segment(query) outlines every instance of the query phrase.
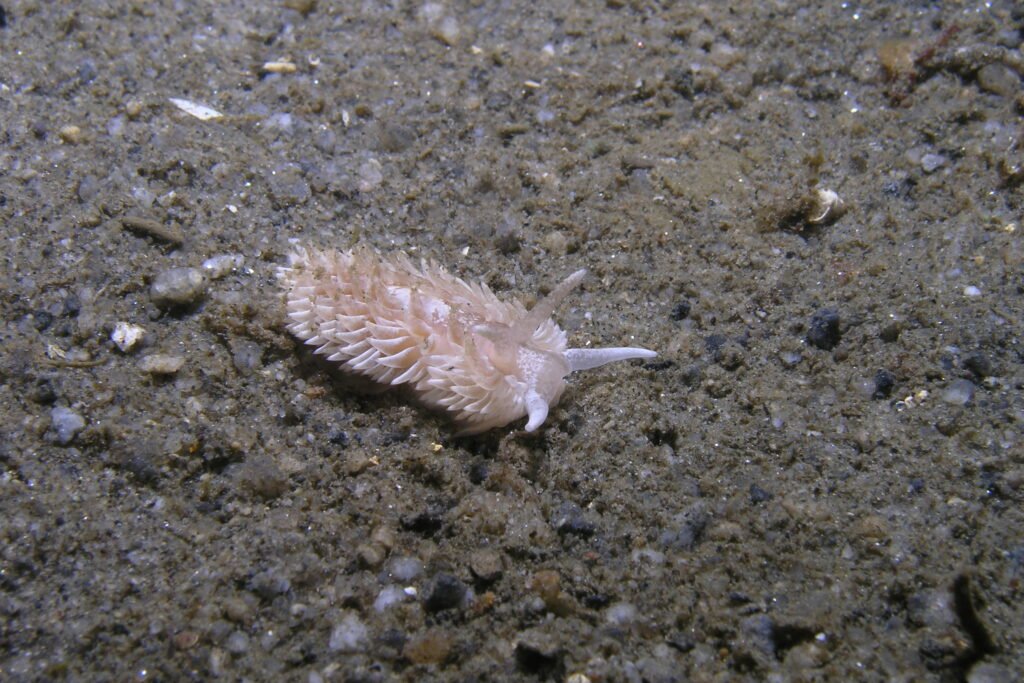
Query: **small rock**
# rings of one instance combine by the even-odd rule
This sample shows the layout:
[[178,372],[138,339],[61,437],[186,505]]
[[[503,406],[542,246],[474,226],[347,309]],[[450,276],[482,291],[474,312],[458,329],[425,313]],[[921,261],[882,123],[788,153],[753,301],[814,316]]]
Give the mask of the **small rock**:
[[270,500],[278,497],[289,489],[289,479],[271,456],[264,454],[252,454],[238,469],[236,475],[236,481],[240,486],[265,499]]
[[802,361],[802,356],[799,352],[791,351],[784,351],[779,354],[780,360],[785,367],[790,368],[794,367]]
[[991,63],[981,68],[977,73],[977,80],[980,87],[985,91],[1006,97],[1012,97],[1018,90],[1020,86],[1020,78],[1009,67],[999,63]]
[[404,601],[409,596],[401,586],[395,584],[391,584],[383,588],[378,594],[374,601],[373,607],[376,612],[383,612]]
[[228,253],[211,257],[205,260],[201,265],[202,271],[211,279],[216,280],[241,267],[244,263],[245,258],[242,254],[234,253]]
[[291,583],[287,576],[276,569],[268,569],[252,576],[247,585],[249,590],[265,600],[272,600],[278,596],[286,593],[291,590]]
[[974,375],[977,379],[983,379],[993,375],[993,370],[991,362],[985,354],[978,352],[974,352],[963,359],[963,367]]
[[138,364],[139,369],[147,373],[157,375],[169,375],[177,373],[185,363],[185,359],[179,356],[175,356],[166,354],[151,354],[141,359]]
[[571,501],[565,501],[557,509],[551,521],[552,525],[560,535],[570,534],[585,538],[591,537],[597,529],[594,523],[586,519],[583,510],[576,504]]
[[683,300],[675,305],[672,312],[672,320],[679,321],[686,319],[690,314],[692,307],[689,301]]
[[305,203],[312,195],[311,188],[303,176],[300,168],[293,164],[285,164],[274,169],[267,180],[270,196],[276,205],[284,207],[297,205]]
[[469,567],[474,576],[484,582],[489,583],[499,579],[504,569],[501,555],[497,550],[491,549],[478,549],[471,554],[469,560]]
[[85,427],[86,423],[85,419],[78,413],[64,406],[56,406],[51,411],[51,425],[56,434],[58,443],[62,445],[66,445]]
[[882,369],[877,371],[874,377],[874,390],[872,394],[872,398],[877,399],[884,399],[890,397],[896,382],[895,376],[887,370]]
[[962,406],[971,401],[974,395],[976,386],[970,380],[964,379],[959,379],[952,382],[945,390],[942,397],[943,401],[952,405]]
[[921,159],[921,166],[925,173],[932,173],[942,167],[947,161],[946,157],[939,154],[930,153],[922,156]]
[[403,656],[415,664],[424,665],[442,663],[448,656],[452,647],[452,639],[440,629],[432,629],[423,634],[412,638],[405,645],[402,652]]
[[425,609],[429,612],[436,612],[461,606],[466,594],[466,587],[459,579],[449,573],[439,573],[435,578],[433,584],[428,591],[424,603]]
[[140,326],[123,321],[119,321],[115,325],[114,329],[111,335],[111,340],[121,351],[126,353],[131,350],[141,341],[145,334],[145,329]]
[[358,187],[359,191],[365,193],[371,191],[383,182],[382,164],[377,160],[371,158],[360,165],[358,172]]
[[80,127],[75,125],[67,125],[60,128],[58,134],[62,141],[68,144],[77,144],[82,141],[82,131]]
[[755,484],[751,484],[749,488],[749,496],[752,503],[757,504],[768,501],[772,499],[772,494],[759,486]]
[[200,269],[186,267],[168,269],[158,274],[151,285],[150,293],[153,303],[162,308],[169,308],[179,306],[184,306],[195,303],[205,295],[206,281]]
[[380,566],[384,561],[386,554],[386,550],[380,545],[376,543],[365,543],[359,545],[356,549],[356,554],[359,561],[362,566],[367,568],[374,569]]
[[393,558],[389,564],[388,570],[391,577],[398,581],[407,582],[413,581],[422,572],[423,564],[420,560],[414,557],[405,556]]
[[358,653],[364,651],[369,643],[369,632],[367,627],[354,612],[347,612],[339,624],[335,625],[330,635],[329,648],[332,652],[351,653]]
[[808,343],[822,350],[831,350],[841,341],[840,320],[839,314],[831,309],[821,309],[812,316],[809,329],[806,338]]
[[243,654],[249,650],[249,638],[243,631],[234,631],[228,638],[225,644],[226,649],[233,654]]
[[967,683],[1010,683],[1018,678],[1008,669],[998,664],[986,662],[982,661],[973,666],[966,677]]

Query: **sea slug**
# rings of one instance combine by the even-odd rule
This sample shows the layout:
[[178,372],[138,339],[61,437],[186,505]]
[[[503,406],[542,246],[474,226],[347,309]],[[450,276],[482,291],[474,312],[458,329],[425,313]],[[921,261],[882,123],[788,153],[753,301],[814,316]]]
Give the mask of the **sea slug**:
[[566,335],[550,318],[563,299],[585,277],[585,269],[570,275],[529,311],[518,301],[502,302],[485,284],[465,282],[431,261],[416,266],[403,253],[385,257],[365,246],[347,252],[299,247],[289,255],[289,264],[278,269],[279,282],[286,289],[288,328],[293,335],[348,370],[387,385],[409,385],[425,405],[447,409],[464,434],[480,433],[527,416],[526,431],[535,431],[564,392],[566,375],[619,360],[656,357],[656,352],[640,348],[568,349]]

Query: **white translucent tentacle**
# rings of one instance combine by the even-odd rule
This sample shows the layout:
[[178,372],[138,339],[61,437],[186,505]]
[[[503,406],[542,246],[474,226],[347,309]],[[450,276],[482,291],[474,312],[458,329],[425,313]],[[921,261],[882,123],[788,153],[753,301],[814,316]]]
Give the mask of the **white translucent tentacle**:
[[549,407],[547,401],[534,390],[530,389],[526,394],[525,399],[529,418],[524,430],[528,432],[532,432],[542,425],[548,415]]
[[590,369],[612,362],[631,359],[650,359],[656,357],[657,353],[647,349],[632,347],[614,347],[610,348],[584,349],[566,349],[565,358],[569,365],[571,372]]

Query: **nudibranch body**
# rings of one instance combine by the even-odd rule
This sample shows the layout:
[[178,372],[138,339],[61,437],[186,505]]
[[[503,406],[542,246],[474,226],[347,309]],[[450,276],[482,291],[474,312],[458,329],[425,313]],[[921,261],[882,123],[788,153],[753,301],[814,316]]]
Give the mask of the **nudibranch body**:
[[465,434],[480,433],[527,416],[526,431],[533,431],[540,427],[565,390],[565,378],[571,373],[619,360],[656,357],[656,352],[640,348],[567,349],[566,334],[550,319],[556,308],[585,275],[585,269],[574,272],[529,311],[518,301],[503,302],[483,283],[467,283],[430,261],[416,266],[403,254],[385,257],[364,246],[349,252],[298,248],[289,256],[289,266],[279,268],[278,277],[287,294],[288,329],[293,335],[348,370],[387,385],[409,385],[426,405],[448,410]]

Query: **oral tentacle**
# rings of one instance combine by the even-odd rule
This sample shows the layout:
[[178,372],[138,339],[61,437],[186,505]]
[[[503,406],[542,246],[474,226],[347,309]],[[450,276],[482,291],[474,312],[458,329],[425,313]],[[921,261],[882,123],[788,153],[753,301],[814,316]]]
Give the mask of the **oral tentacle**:
[[595,368],[613,362],[632,359],[650,359],[657,356],[656,352],[646,349],[634,347],[611,347],[609,348],[585,349],[572,348],[565,351],[565,358],[569,365],[571,372]]

